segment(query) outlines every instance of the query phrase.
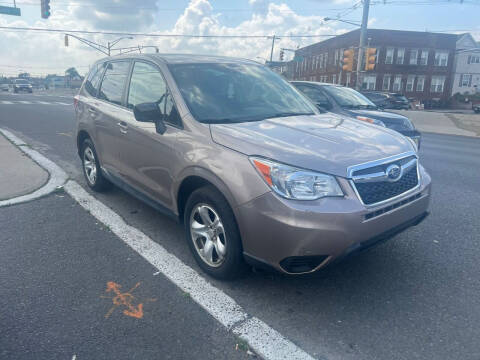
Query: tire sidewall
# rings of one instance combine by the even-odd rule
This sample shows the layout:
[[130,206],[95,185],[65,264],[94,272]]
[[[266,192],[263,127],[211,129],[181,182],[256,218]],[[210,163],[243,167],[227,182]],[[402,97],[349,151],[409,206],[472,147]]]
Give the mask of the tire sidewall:
[[[187,201],[184,213],[184,222],[187,242],[189,247],[199,266],[207,273],[213,277],[220,279],[232,279],[237,277],[243,273],[245,265],[243,259],[243,253],[240,235],[238,229],[233,212],[228,203],[221,193],[211,186],[207,186],[199,189],[192,193]],[[214,209],[222,221],[224,228],[226,237],[227,253],[224,261],[219,267],[213,267],[204,262],[198,253],[191,236],[190,225],[190,219],[193,209],[200,204],[206,204]]]

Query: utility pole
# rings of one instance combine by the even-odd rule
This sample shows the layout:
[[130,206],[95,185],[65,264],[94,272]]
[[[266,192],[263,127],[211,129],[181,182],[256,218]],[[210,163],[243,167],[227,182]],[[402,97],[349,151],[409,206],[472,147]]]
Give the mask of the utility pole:
[[367,33],[367,26],[368,22],[369,10],[370,0],[363,0],[363,12],[361,28],[360,33],[360,39],[358,55],[357,63],[357,67],[356,74],[357,72],[356,90],[360,90],[362,85],[361,78],[362,61],[363,57]]
[[272,40],[271,52],[270,57],[270,62],[272,62],[273,58],[274,45],[276,37],[277,36],[273,35]]

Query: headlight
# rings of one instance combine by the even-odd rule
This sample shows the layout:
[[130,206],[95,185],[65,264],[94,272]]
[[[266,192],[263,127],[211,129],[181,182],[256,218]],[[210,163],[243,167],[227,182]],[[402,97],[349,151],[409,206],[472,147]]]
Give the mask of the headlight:
[[252,157],[250,160],[256,169],[265,181],[275,192],[281,196],[289,199],[306,200],[313,200],[325,197],[342,196],[344,195],[334,176],[300,169],[259,158]]
[[380,126],[385,127],[385,125],[382,121],[363,116],[357,116],[356,119],[370,123]]

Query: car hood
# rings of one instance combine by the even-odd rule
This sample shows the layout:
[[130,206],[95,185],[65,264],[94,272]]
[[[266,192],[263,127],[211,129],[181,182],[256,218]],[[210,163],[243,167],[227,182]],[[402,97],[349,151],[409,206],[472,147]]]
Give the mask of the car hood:
[[411,125],[411,121],[406,117],[395,113],[382,111],[372,110],[363,110],[359,109],[353,110],[347,109],[346,112],[353,117],[360,116],[370,117],[371,118],[382,121],[387,127],[398,131],[401,130],[413,130],[413,126]]
[[250,156],[254,155],[267,158],[301,168],[323,172],[347,178],[347,167],[396,155],[413,150],[413,146],[401,135],[388,129],[329,113],[320,115],[298,116],[275,118],[261,121],[232,124],[211,124],[210,128],[213,141],[219,144]]

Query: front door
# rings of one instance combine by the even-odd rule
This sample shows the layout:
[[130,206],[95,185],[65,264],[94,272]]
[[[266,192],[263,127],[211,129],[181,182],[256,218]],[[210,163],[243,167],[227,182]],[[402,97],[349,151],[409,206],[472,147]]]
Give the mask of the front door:
[[136,189],[171,209],[173,200],[170,192],[172,187],[173,177],[172,171],[177,155],[175,151],[177,136],[181,129],[178,113],[169,92],[165,81],[159,69],[153,64],[141,61],[136,61],[133,68],[126,102],[127,108],[132,109],[136,105],[143,103],[157,103],[167,128],[163,134],[157,133],[155,123],[138,122],[133,115],[133,111],[129,111],[123,118],[126,126],[126,131],[121,149],[122,168],[121,173],[123,180]]

